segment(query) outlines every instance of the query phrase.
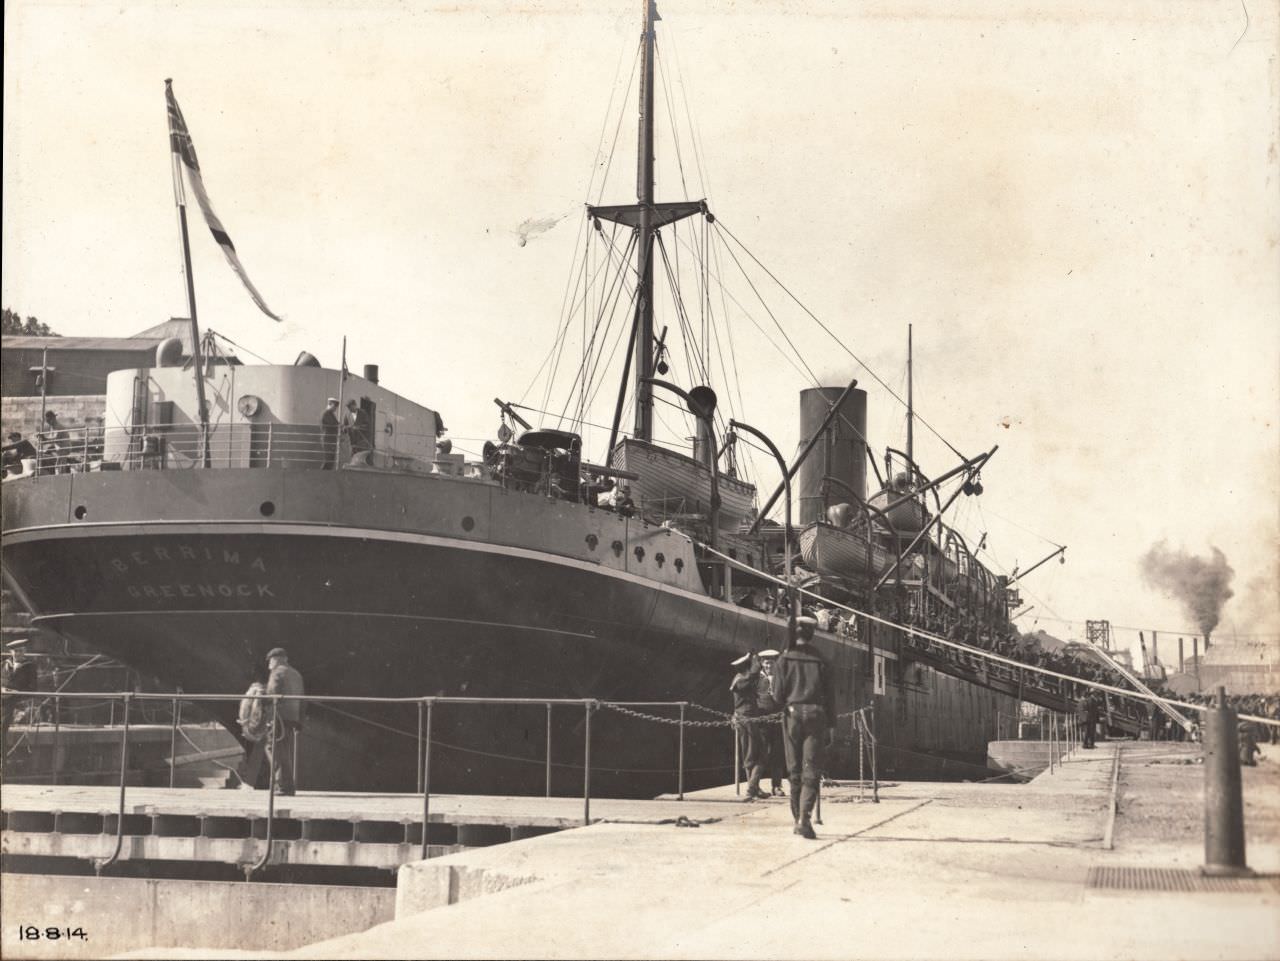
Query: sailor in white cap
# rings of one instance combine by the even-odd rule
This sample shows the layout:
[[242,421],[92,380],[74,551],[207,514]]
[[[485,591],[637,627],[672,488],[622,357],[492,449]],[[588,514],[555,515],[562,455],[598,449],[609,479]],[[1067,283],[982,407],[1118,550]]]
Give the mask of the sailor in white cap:
[[760,660],[753,654],[748,653],[731,662],[738,671],[731,684],[742,764],[747,773],[748,783],[745,798],[748,802],[767,797],[759,788],[759,781],[764,772],[764,756],[765,744],[761,723],[754,723],[750,720],[758,715],[757,702],[761,670]]
[[785,705],[784,742],[791,789],[791,805],[795,824],[794,833],[809,839],[816,838],[811,822],[811,814],[816,802],[820,778],[825,765],[825,750],[833,740],[835,720],[832,675],[826,662],[811,644],[816,624],[814,617],[797,617],[796,645],[779,656],[777,663],[778,686],[777,699]]
[[[786,796],[781,784],[786,776],[785,754],[783,744],[783,726],[780,719],[763,724],[765,774],[771,779],[770,794],[775,797]],[[770,648],[758,652],[762,670],[757,689],[757,708],[761,717],[778,713],[782,706],[776,695],[778,685],[776,671],[776,661],[781,652]]]
[[329,397],[326,402],[326,408],[321,418],[322,434],[322,469],[334,469],[336,465],[340,421],[338,411],[340,402],[334,397]]

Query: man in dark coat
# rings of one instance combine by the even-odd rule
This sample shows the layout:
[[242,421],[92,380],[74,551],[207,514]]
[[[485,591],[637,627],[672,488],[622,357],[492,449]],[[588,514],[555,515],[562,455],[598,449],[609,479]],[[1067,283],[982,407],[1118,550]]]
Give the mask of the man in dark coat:
[[340,423],[338,415],[339,403],[337,398],[331,397],[327,399],[326,408],[321,418],[322,434],[322,469],[334,469],[336,465]]
[[347,403],[348,413],[348,435],[353,458],[372,450],[372,426],[369,411],[352,399]]
[[1091,690],[1080,703],[1078,714],[1082,722],[1083,730],[1083,741],[1082,748],[1087,749],[1094,749],[1095,743],[1096,729],[1099,717],[1099,709],[1097,696]]
[[776,697],[785,705],[784,742],[790,779],[792,812],[795,819],[795,833],[809,839],[816,839],[811,822],[811,814],[816,803],[821,775],[825,765],[825,751],[834,738],[835,719],[832,674],[826,662],[811,644],[816,622],[812,617],[799,617],[797,621],[796,644],[779,657],[777,664],[778,684]]
[[275,705],[277,723],[273,732],[270,750],[273,782],[279,795],[294,795],[296,788],[293,769],[296,752],[296,737],[302,726],[304,702],[296,697],[305,693],[301,674],[288,664],[288,656],[283,648],[274,648],[267,655],[269,673],[267,694],[296,696],[279,699]]
[[750,720],[758,715],[757,706],[758,690],[761,674],[760,660],[753,654],[746,654],[731,663],[738,671],[730,686],[734,704],[734,714],[738,724],[738,735],[742,765],[747,772],[748,782],[745,800],[750,801],[766,797],[758,786],[764,771],[764,755],[765,745],[762,725]]

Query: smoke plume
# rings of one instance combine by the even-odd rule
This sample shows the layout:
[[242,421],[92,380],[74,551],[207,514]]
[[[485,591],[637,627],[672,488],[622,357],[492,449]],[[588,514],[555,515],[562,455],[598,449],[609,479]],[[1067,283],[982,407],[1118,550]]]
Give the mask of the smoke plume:
[[1233,595],[1230,585],[1235,573],[1220,548],[1211,547],[1211,554],[1208,558],[1192,555],[1181,549],[1170,548],[1164,540],[1150,548],[1140,561],[1143,577],[1150,586],[1178,599],[1203,634],[1209,634],[1218,626],[1223,606]]

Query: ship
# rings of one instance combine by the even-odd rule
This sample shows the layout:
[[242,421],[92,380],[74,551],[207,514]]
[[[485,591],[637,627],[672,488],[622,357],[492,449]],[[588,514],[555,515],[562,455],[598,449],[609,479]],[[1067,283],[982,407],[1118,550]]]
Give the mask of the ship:
[[[1008,584],[979,563],[961,535],[943,523],[942,481],[962,479],[964,495],[981,494],[981,454],[930,480],[908,450],[886,452],[883,474],[866,436],[868,394],[855,383],[811,386],[798,393],[802,455],[784,468],[796,481],[798,517],[768,518],[785,485],[761,507],[757,487],[741,476],[734,448],[752,428],[725,416],[710,385],[662,381],[671,353],[655,327],[654,276],[665,230],[692,217],[715,222],[705,199],[660,202],[654,199],[654,3],[645,0],[640,45],[639,152],[636,202],[585,209],[596,234],[624,237],[635,257],[630,329],[609,443],[592,459],[574,422],[530,423],[527,409],[497,397],[501,426],[479,457],[453,451],[441,411],[386,388],[376,366],[327,368],[306,352],[293,364],[243,364],[199,332],[191,287],[189,336],[160,343],[152,365],[113,371],[107,382],[107,423],[99,433],[53,437],[29,472],[3,483],[3,578],[40,627],[138,668],[185,694],[239,694],[253,679],[269,648],[285,646],[312,694],[374,699],[431,697],[596,699],[611,702],[688,702],[701,721],[720,722],[729,707],[730,664],[745,652],[788,646],[799,612],[817,617],[816,646],[833,667],[839,721],[830,774],[856,774],[860,744],[852,711],[871,707],[882,775],[954,777],[957,763],[984,767],[987,742],[1016,701],[914,662],[900,624],[976,639],[1010,632]],[[590,729],[593,793],[644,797],[675,789],[679,749],[689,789],[733,780],[733,735],[724,724],[665,726],[629,713],[588,711],[570,706],[441,704],[434,709],[432,783],[439,790],[509,794],[581,791],[583,743]],[[301,789],[413,791],[418,773],[419,706],[370,700],[310,704],[299,750]],[[698,428],[690,450],[654,438],[655,391],[677,397]],[[202,706],[234,732],[234,701]],[[345,417],[341,430],[320,421],[331,397]],[[635,417],[631,431],[621,430],[625,396]],[[868,492],[868,463],[880,489]]]

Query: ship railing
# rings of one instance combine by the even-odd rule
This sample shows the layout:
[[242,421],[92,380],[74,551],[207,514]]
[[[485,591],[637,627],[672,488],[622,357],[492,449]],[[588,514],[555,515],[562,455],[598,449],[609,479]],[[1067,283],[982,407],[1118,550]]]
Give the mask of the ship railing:
[[[171,715],[169,788],[175,787],[178,741],[183,704],[263,702],[270,704],[271,722],[262,737],[267,738],[263,762],[271,771],[266,800],[267,827],[263,852],[256,862],[241,865],[247,880],[271,862],[274,846],[274,824],[277,789],[274,753],[281,738],[297,736],[281,724],[281,703],[322,704],[416,705],[418,711],[416,792],[422,799],[421,857],[429,858],[432,747],[434,742],[433,723],[438,707],[445,705],[544,707],[546,712],[545,797],[551,798],[552,748],[552,713],[554,708],[581,710],[583,715],[582,771],[583,826],[591,824],[592,716],[603,707],[619,709],[624,713],[676,725],[679,729],[676,766],[678,800],[684,800],[685,750],[685,726],[722,725],[728,722],[690,721],[686,716],[690,701],[607,701],[589,698],[476,697],[455,696],[396,697],[262,694],[219,694],[116,692],[33,692],[4,689],[0,694],[5,703],[6,740],[12,699],[53,700],[55,718],[59,715],[62,700],[107,700],[120,703],[119,797],[115,823],[116,841],[111,855],[93,860],[97,874],[120,859],[123,850],[129,765],[129,736],[132,711],[149,702],[167,702]],[[658,718],[641,712],[651,709],[679,710],[678,718]],[[295,741],[282,756],[292,758],[293,780],[296,785],[298,754]]]
[[129,470],[173,470],[208,468],[375,469],[443,474],[475,478],[483,475],[483,464],[458,455],[437,452],[435,436],[380,432],[370,443],[353,442],[349,433],[329,434],[319,425],[289,423],[234,423],[212,425],[207,433],[194,424],[67,428],[34,435],[35,457],[24,459],[9,457],[5,464],[6,478],[39,477],[69,473]]

